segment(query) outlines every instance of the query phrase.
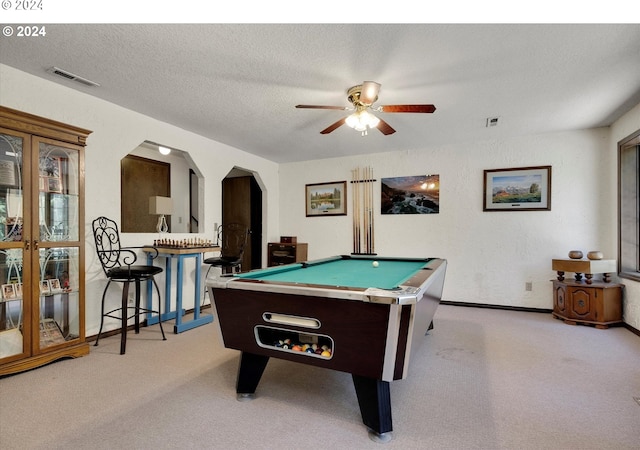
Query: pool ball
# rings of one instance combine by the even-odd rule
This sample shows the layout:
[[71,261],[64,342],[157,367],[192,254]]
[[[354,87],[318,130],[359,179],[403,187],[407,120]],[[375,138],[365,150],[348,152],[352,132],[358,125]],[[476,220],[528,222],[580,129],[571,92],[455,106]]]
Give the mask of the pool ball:
[[377,268],[379,265],[378,261],[373,261],[372,266],[375,268]]

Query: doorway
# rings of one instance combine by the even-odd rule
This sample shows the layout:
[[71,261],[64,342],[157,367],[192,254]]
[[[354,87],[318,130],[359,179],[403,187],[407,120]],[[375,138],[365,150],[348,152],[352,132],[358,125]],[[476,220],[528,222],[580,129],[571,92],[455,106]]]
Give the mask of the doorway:
[[249,240],[245,249],[242,265],[242,271],[262,268],[262,191],[253,173],[239,168],[233,168],[222,181],[222,224],[229,223],[240,223],[248,225],[250,230]]

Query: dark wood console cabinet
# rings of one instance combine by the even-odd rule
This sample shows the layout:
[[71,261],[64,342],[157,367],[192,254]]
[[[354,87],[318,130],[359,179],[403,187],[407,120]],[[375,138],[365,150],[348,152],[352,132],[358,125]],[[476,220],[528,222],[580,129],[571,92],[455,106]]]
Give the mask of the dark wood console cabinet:
[[578,323],[595,325],[595,327],[605,329],[610,325],[622,322],[622,291],[623,285],[614,283],[593,281],[589,284],[584,281],[564,280],[565,281],[553,280],[553,316],[564,321],[565,323],[574,325]]

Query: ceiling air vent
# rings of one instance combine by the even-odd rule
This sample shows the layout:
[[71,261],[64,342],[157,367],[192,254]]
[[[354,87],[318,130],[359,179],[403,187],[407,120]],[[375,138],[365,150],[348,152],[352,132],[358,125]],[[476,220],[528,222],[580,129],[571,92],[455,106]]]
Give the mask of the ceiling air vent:
[[48,72],[65,78],[71,80],[81,83],[87,86],[97,87],[101,86],[97,83],[92,81],[74,74],[65,70],[56,67],[52,67],[46,71]]
[[486,127],[493,127],[498,126],[499,120],[501,118],[497,117],[490,117],[486,119]]

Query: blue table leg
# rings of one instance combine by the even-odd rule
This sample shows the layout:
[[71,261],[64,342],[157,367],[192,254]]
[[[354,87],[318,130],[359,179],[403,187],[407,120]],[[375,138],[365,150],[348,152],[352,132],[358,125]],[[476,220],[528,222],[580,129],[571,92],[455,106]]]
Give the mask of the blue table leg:
[[195,283],[196,288],[194,294],[194,320],[198,320],[200,315],[200,306],[199,304],[200,300],[200,296],[201,288],[200,290],[201,280],[202,255],[197,253],[196,257]]
[[[176,295],[176,311],[182,311],[182,298],[183,264],[183,256],[179,254],[177,258]],[[178,334],[178,330],[181,325],[181,318],[182,314],[177,314],[174,327],[174,333]]]
[[[164,254],[158,255],[165,258],[165,304],[164,313],[159,316],[153,316],[147,313],[147,325],[157,324],[160,320],[165,321],[171,319],[175,319],[174,332],[176,334],[209,323],[213,322],[213,314],[201,314],[199,301],[201,288],[201,277],[202,253],[187,254]],[[182,321],[182,316],[185,315],[185,311],[182,307],[182,301],[184,274],[184,258],[193,257],[196,259],[195,275],[194,314],[193,319],[185,322]],[[176,306],[175,311],[171,311],[171,301],[172,259],[177,257],[176,280]],[[153,290],[152,281],[147,282],[147,307],[152,310],[152,294]],[[153,259],[149,253],[146,261],[148,265],[153,265]]]
[[[160,319],[164,321],[176,318],[176,311],[171,311],[171,286],[172,270],[171,255],[158,255],[165,258],[165,284],[164,307],[164,312],[160,315],[152,315],[151,313],[147,313],[147,325],[152,325],[158,323]],[[147,309],[153,309],[152,293],[153,291],[152,281],[147,281]],[[149,255],[147,259],[148,265],[153,265],[153,258]]]
[[[165,313],[163,313],[162,318],[163,321],[173,319],[177,317],[177,313],[178,309],[174,311],[171,310],[171,295],[172,291],[171,287],[172,273],[172,260],[171,255],[162,255],[165,257],[166,265],[165,292]],[[181,286],[181,278],[177,278],[178,286]],[[182,311],[181,314],[185,314]]]
[[[201,287],[202,253],[195,253],[197,254],[181,255],[184,256],[196,257],[194,296],[194,316],[192,320],[182,323],[176,320],[176,324],[174,327],[174,332],[178,333],[209,323],[213,321],[213,314],[200,314],[200,307],[199,300]],[[180,282],[178,284],[180,304],[182,300],[182,275],[180,272],[179,277]]]

